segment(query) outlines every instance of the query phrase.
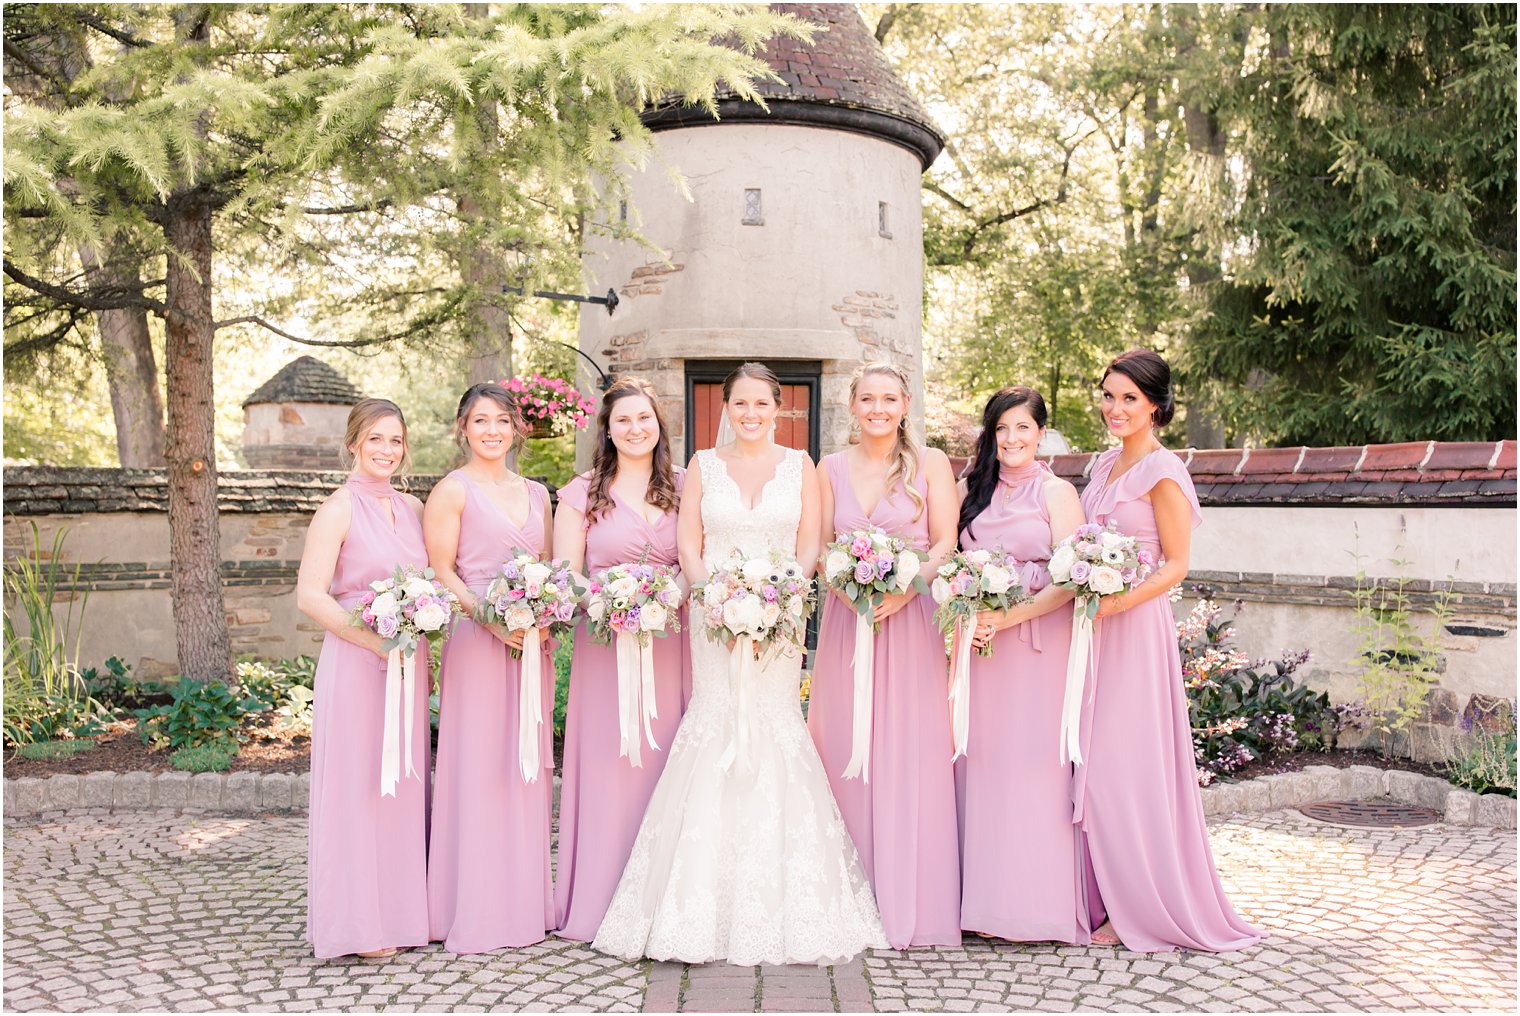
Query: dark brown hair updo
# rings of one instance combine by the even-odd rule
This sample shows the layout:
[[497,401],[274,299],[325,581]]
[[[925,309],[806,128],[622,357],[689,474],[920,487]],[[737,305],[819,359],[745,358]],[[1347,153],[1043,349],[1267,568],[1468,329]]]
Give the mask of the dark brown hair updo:
[[465,419],[476,402],[482,398],[490,400],[509,415],[513,433],[510,450],[515,451],[520,448],[526,437],[526,427],[518,401],[512,393],[496,382],[480,382],[470,386],[459,400],[454,426],[455,441],[460,450],[459,465],[468,462],[470,454],[468,442],[463,433]]
[[624,398],[641,396],[649,401],[659,428],[659,435],[653,454],[652,472],[645,497],[646,502],[666,512],[674,511],[678,506],[668,428],[654,386],[643,378],[623,377],[615,381],[603,395],[596,421],[596,434],[592,465],[589,475],[585,522],[587,526],[614,507],[609,490],[618,470],[618,451],[610,436],[610,417],[616,403]]
[[762,381],[770,387],[773,397],[779,405],[782,394],[781,385],[777,376],[768,366],[758,362],[745,362],[731,372],[723,382],[722,395],[725,404],[729,401],[733,387],[739,379],[749,378]]
[[1025,407],[1039,428],[1046,428],[1049,414],[1042,395],[1035,389],[1025,386],[1004,387],[990,397],[984,408],[981,431],[978,437],[971,463],[966,473],[967,495],[961,506],[957,532],[970,533],[971,524],[990,504],[999,482],[1000,470],[996,430],[1001,417],[1012,408]]
[[1142,348],[1133,348],[1120,354],[1111,361],[1105,370],[1100,383],[1112,373],[1120,373],[1133,382],[1136,386],[1155,406],[1152,418],[1153,424],[1158,427],[1164,426],[1172,420],[1175,410],[1169,364],[1155,351]]
[[347,420],[343,445],[340,454],[345,468],[352,469],[355,459],[353,448],[359,444],[377,422],[389,416],[394,416],[400,424],[403,432],[403,456],[393,476],[399,480],[411,469],[410,447],[407,425],[399,405],[390,400],[375,398],[364,398],[352,407]]

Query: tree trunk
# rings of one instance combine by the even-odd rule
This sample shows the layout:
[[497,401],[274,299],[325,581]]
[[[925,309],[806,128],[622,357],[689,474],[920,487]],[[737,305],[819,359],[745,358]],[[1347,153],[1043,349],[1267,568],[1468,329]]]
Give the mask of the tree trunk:
[[[116,431],[119,461],[122,468],[157,468],[165,463],[164,410],[145,309],[128,308],[95,312],[94,316],[101,338]],[[80,244],[79,255],[92,284],[114,287],[141,289],[140,272],[109,263],[109,255],[103,260],[93,244]]]
[[167,453],[172,594],[178,661],[183,677],[200,682],[233,679],[231,647],[221,582],[217,482],[214,444],[212,270],[212,204],[204,194],[194,191],[169,199],[163,230],[176,255],[166,259],[166,361],[168,418]]
[[[489,244],[477,241],[459,253],[461,280],[474,288],[476,294],[466,319],[468,341],[465,368],[467,382],[494,381],[510,377],[513,369],[509,315],[502,288],[509,283],[505,264]],[[467,184],[455,195],[461,219],[478,228],[499,221],[499,210],[491,206]],[[476,118],[484,149],[489,152],[498,145],[499,111],[495,101],[485,100],[476,107]],[[489,18],[489,3],[468,3],[463,6],[470,17],[481,20]]]

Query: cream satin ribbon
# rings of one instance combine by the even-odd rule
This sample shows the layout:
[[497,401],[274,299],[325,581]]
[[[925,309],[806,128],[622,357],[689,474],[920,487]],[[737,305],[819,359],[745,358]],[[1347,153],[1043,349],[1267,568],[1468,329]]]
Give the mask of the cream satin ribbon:
[[[399,647],[391,650],[387,657],[380,779],[381,796],[395,796],[402,770],[401,755],[405,754],[405,776],[421,778],[414,765],[412,737],[415,711],[415,656],[402,653]],[[403,721],[398,732],[398,713]]]
[[539,730],[542,723],[542,653],[541,648],[542,630],[535,626],[525,630],[520,671],[519,706],[519,760],[522,779],[527,783],[534,783],[539,777],[541,767]]
[[969,733],[969,670],[975,621],[973,616],[970,632],[964,619],[957,621],[955,648],[948,695],[950,706],[953,746],[952,762],[966,755]]
[[750,771],[749,749],[751,712],[749,688],[758,678],[758,662],[755,658],[755,639],[745,636],[739,636],[730,655],[729,670],[731,700],[730,704],[735,726],[733,739],[719,761],[720,769],[726,772],[737,763],[739,773]]
[[864,783],[869,783],[869,771],[872,728],[874,652],[874,609],[864,613],[857,613],[853,664],[852,747],[850,758],[841,777],[848,779],[859,776]]
[[1093,620],[1087,616],[1084,600],[1080,598],[1076,602],[1073,620],[1071,647],[1069,656],[1061,717],[1060,738],[1060,760],[1063,764],[1069,762],[1081,765],[1083,761],[1080,744],[1081,717],[1087,673],[1092,660],[1094,629]]
[[628,757],[631,767],[642,767],[639,729],[642,722],[644,736],[654,751],[661,751],[652,733],[651,719],[658,719],[654,675],[653,636],[642,646],[636,633],[619,632],[614,639],[617,665],[620,757]]

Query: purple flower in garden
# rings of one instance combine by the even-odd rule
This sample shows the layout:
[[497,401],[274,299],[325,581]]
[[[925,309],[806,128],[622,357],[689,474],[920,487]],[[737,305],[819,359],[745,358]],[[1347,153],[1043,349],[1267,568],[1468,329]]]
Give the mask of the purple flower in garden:
[[875,579],[876,575],[874,566],[868,561],[864,560],[858,562],[855,568],[855,578],[857,582],[863,584],[871,582]]
[[1087,561],[1079,560],[1073,563],[1070,572],[1070,577],[1073,582],[1080,584],[1086,581],[1090,574],[1091,570],[1091,566]]

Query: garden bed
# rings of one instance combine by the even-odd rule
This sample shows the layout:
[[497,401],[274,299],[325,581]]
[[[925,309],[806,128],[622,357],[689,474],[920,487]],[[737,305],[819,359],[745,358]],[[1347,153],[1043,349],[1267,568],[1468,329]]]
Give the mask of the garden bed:
[[[3,765],[5,778],[44,777],[59,774],[83,774],[102,771],[119,772],[172,772],[169,749],[153,751],[138,736],[136,719],[111,722],[104,733],[93,738],[97,747],[67,757],[48,759],[28,759],[8,750]],[[291,726],[255,721],[248,731],[248,737],[233,760],[229,771],[302,773],[310,768],[310,732]]]
[[1448,774],[1443,767],[1402,757],[1386,758],[1377,751],[1334,749],[1327,751],[1305,751],[1269,754],[1246,764],[1217,783],[1233,783],[1268,775],[1301,771],[1310,766],[1326,766],[1341,769],[1356,765],[1368,766],[1382,770],[1395,770],[1448,779]]

